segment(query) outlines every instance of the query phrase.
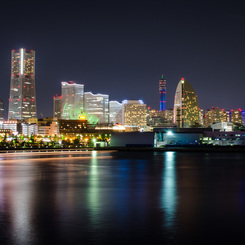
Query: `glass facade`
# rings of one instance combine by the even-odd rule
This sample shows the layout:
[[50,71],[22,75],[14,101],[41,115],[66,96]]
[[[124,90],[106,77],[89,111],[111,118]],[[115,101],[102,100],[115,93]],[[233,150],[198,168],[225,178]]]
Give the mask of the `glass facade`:
[[199,115],[199,111],[197,97],[191,84],[182,78],[180,82],[178,83],[175,95],[174,104],[174,123],[176,123],[178,128],[187,128],[192,127],[196,124],[200,124]]
[[113,124],[119,123],[120,124],[124,123],[122,121],[122,103],[120,103],[117,101],[110,101],[109,104],[109,118],[110,118],[109,122]]
[[94,124],[98,123],[101,124],[108,124],[109,122],[109,95],[101,94],[94,94],[90,92],[85,92],[84,95],[85,110],[87,117],[88,123],[91,124],[91,123]]
[[35,50],[28,51],[23,48],[17,51],[13,50],[12,49],[11,66],[11,72],[10,93],[9,102],[8,119],[16,119],[25,120],[31,118],[36,118],[36,106],[35,83]]
[[84,85],[82,84],[78,84],[74,82],[70,81],[71,82],[61,82],[62,88],[61,110],[61,118],[64,119],[69,120],[73,119],[74,120],[79,119],[79,117],[84,110]]

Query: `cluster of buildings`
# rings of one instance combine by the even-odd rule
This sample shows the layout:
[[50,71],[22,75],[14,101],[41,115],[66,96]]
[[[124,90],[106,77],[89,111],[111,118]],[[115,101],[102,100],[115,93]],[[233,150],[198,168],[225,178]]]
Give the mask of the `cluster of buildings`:
[[[197,96],[191,84],[183,78],[179,82],[176,89],[174,100],[174,105],[172,109],[166,109],[166,81],[163,75],[159,81],[159,110],[151,109],[141,100],[110,101],[109,95],[105,94],[86,92],[84,89],[84,84],[77,83],[73,81],[61,81],[61,93],[53,98],[53,117],[37,119],[37,115],[35,85],[35,50],[28,51],[23,48],[19,50],[12,50],[11,59],[11,69],[10,92],[8,107],[8,120],[4,121],[4,102],[0,99],[0,134],[4,134],[6,139],[6,131],[10,137],[11,134],[17,135],[28,136],[33,135],[45,138],[49,137],[59,137],[63,139],[70,139],[74,140],[78,137],[81,142],[85,143],[92,140],[95,142],[105,140],[109,141],[111,133],[116,132],[154,132],[155,136],[155,146],[160,146],[168,144],[184,144],[182,140],[176,138],[178,131],[182,136],[188,133],[188,135],[195,131],[195,134],[200,135],[199,140],[191,141],[192,143],[197,142],[204,142],[207,138],[213,141],[212,132],[232,132],[235,130],[241,130],[244,124],[245,112],[240,109],[234,110],[226,110],[218,108],[212,108],[205,111],[199,108]],[[175,139],[173,139],[173,134],[169,134],[169,129],[173,130]],[[220,136],[215,135],[216,139],[224,139]]]

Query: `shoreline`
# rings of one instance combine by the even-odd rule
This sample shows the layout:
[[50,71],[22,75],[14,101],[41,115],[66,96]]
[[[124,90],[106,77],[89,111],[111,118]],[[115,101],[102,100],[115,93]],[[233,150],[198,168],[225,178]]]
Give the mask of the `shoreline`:
[[245,154],[245,146],[206,146],[202,147],[190,146],[172,146],[170,147],[159,148],[149,147],[114,147],[98,148],[94,148],[94,150],[102,151],[104,150],[108,150],[127,151],[142,151],[163,152],[167,151],[184,152],[244,152]]
[[94,151],[92,150],[99,151],[117,151],[121,152],[126,151],[136,151],[140,152],[144,151],[151,152],[163,152],[167,151],[184,152],[244,152],[245,154],[245,146],[167,146],[162,148],[146,147],[99,147],[77,148],[27,148],[23,149],[19,148],[13,149],[14,148],[6,149],[0,149],[0,154],[3,153],[8,153],[33,152],[79,152]]

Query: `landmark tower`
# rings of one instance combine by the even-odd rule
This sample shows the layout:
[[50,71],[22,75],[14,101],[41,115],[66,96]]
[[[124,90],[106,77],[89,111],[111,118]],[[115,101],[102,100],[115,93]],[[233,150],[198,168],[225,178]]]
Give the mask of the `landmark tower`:
[[25,120],[31,118],[36,118],[36,106],[35,83],[35,50],[28,51],[22,48],[16,51],[12,49],[11,62],[11,72],[10,93],[9,102],[8,119],[14,119]]

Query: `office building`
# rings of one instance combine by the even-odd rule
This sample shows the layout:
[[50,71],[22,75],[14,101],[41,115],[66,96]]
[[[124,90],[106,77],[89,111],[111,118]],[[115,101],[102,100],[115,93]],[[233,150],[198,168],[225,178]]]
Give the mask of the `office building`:
[[125,100],[121,103],[123,103],[123,107],[124,123],[125,127],[126,127],[130,130],[135,131],[139,130],[142,128],[146,127],[146,104],[141,100]]
[[205,111],[205,127],[207,127],[214,123],[227,122],[229,122],[229,111],[224,111],[224,109],[221,109],[217,107],[216,108],[212,107],[212,109],[209,109]]
[[11,120],[9,121],[0,121],[0,129],[7,129],[11,130],[14,135],[20,134],[22,133],[22,129],[21,122],[17,120]]
[[109,95],[101,94],[94,94],[90,92],[85,92],[84,95],[85,112],[87,117],[88,123],[91,124],[97,124],[95,123],[104,124],[108,124],[109,122]]
[[124,123],[122,121],[123,114],[122,116],[122,103],[120,103],[117,101],[109,101],[109,123],[114,124],[120,124]]
[[58,118],[56,119],[61,119],[61,108],[62,100],[62,96],[56,96],[54,97],[53,98],[53,117]]
[[0,100],[0,121],[3,121],[4,119],[4,102],[1,98]]
[[237,109],[235,110],[231,110],[230,116],[231,120],[231,123],[236,124],[242,125],[243,123],[243,118],[242,111],[241,109]]
[[164,111],[165,110],[166,102],[166,79],[165,81],[163,74],[160,81],[159,79],[159,87],[160,103],[160,111]]
[[9,102],[8,119],[14,119],[25,120],[31,118],[37,118],[36,111],[36,106],[35,83],[35,50],[28,51],[22,48],[16,51],[12,49],[11,66],[11,72],[10,93]]
[[62,119],[71,120],[78,120],[82,112],[83,114],[84,108],[84,85],[82,84],[78,84],[72,81],[66,82],[62,81],[64,82],[61,82],[62,88],[61,109],[60,108],[61,113],[61,117]]
[[177,87],[175,95],[174,106],[174,123],[176,123],[178,128],[188,128],[200,124],[199,118],[199,114],[197,97],[193,88],[189,82],[187,82],[183,77],[178,84]]

